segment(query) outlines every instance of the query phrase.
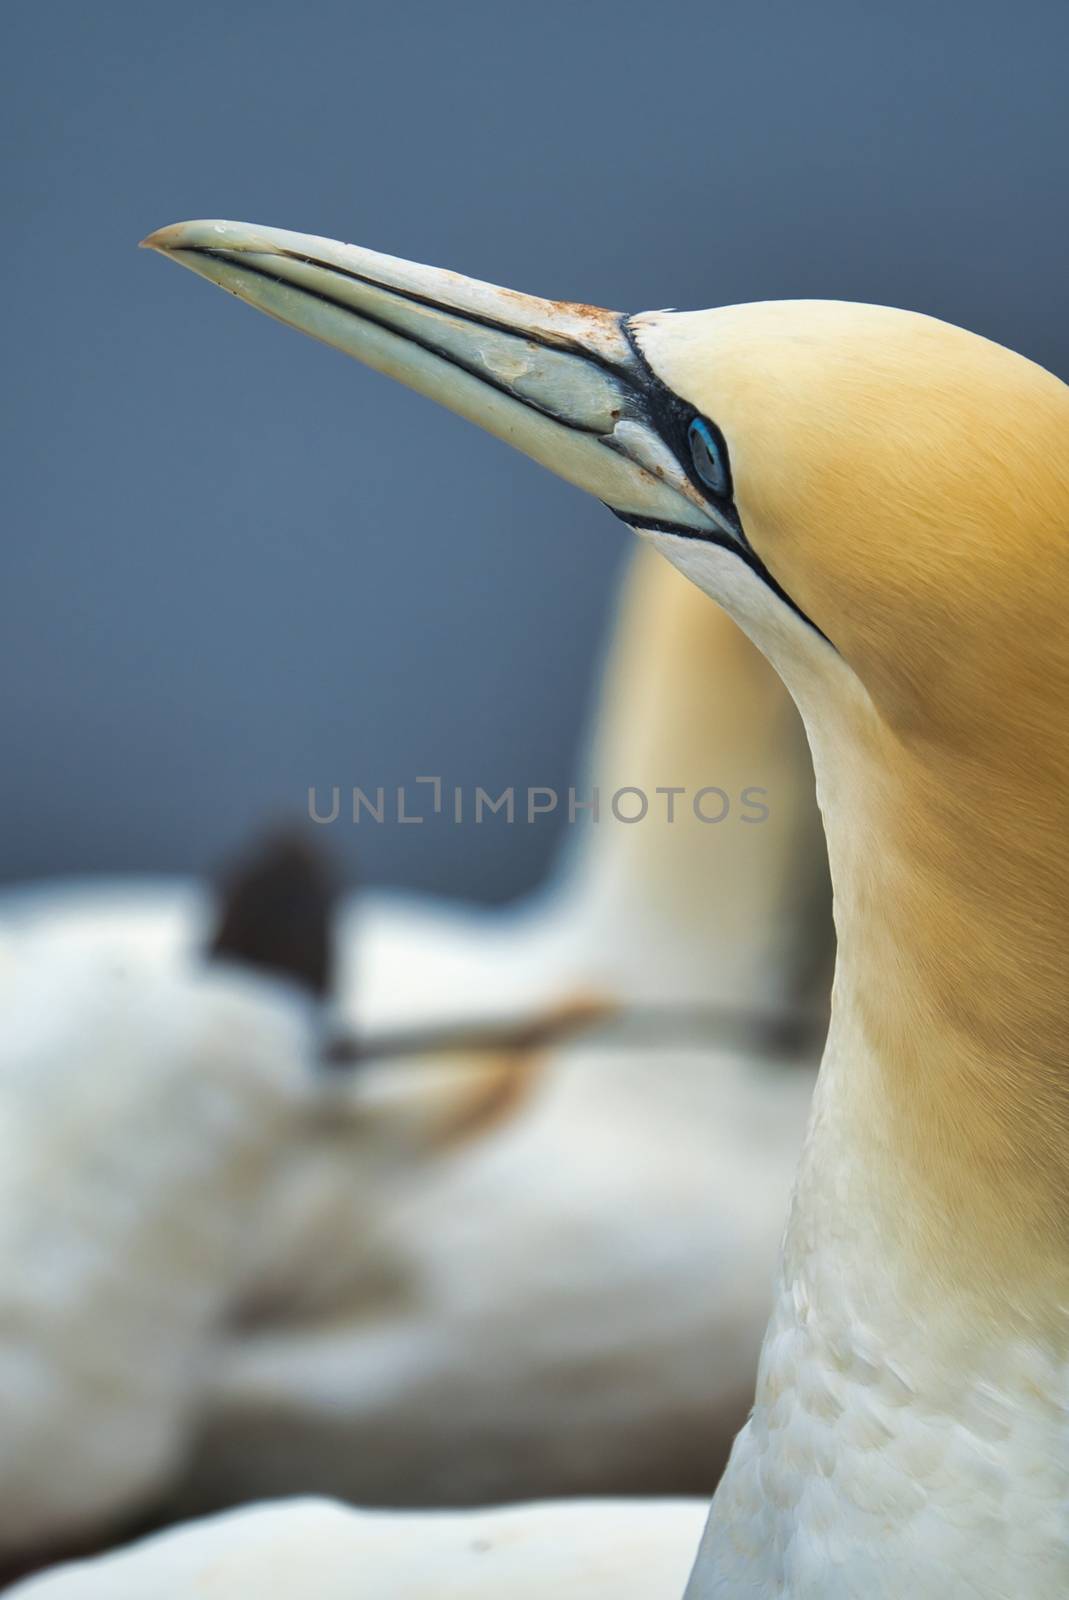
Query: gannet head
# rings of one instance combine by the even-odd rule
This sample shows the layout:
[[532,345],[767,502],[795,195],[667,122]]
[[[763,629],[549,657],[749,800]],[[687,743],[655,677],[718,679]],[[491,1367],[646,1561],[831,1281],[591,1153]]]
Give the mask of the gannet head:
[[1069,388],[1042,368],[1001,346],[933,318],[878,306],[812,301],[751,304],[703,312],[642,315],[629,323],[637,344],[666,387],[718,422],[726,448],[739,530],[791,605],[774,605],[774,587],[722,549],[664,549],[740,618],[793,683],[803,657],[819,668],[824,693],[837,674],[799,623],[807,618],[866,689],[882,720],[903,733],[922,729],[927,739],[960,736],[991,715],[995,664],[1019,677],[1035,644],[1049,663],[1062,649],[1057,616],[1069,577],[1069,453]]
[[918,314],[867,305],[816,301],[758,303],[705,311],[622,315],[594,307],[540,299],[327,239],[238,223],[203,220],[164,228],[144,242],[280,320],[318,337],[467,416],[605,502],[733,613],[804,700],[808,677],[858,687],[891,728],[961,729],[987,717],[1000,660],[1024,680],[1042,670],[1028,654],[1039,633],[1046,651],[1064,650],[1060,600],[1069,585],[1069,389],[1034,363],[978,336]]

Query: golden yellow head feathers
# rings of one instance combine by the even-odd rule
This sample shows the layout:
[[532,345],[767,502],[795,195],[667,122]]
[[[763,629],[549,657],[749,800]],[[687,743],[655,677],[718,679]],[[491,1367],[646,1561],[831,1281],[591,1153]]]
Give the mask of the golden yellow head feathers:
[[931,318],[881,307],[817,301],[762,303],[695,313],[650,314],[633,320],[636,340],[660,379],[722,428],[731,456],[735,495],[745,533],[779,583],[828,636],[865,684],[887,719],[907,725],[921,719],[942,726],[988,714],[992,702],[974,691],[983,680],[997,697],[1003,674],[1065,678],[1069,663],[1064,611],[1069,599],[1069,387],[1035,364],[987,340]]

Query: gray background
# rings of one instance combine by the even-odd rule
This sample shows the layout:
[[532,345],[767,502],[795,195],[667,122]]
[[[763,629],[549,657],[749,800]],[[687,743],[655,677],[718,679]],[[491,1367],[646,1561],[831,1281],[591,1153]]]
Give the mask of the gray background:
[[[186,217],[225,215],[338,236],[534,291],[633,309],[807,294],[886,301],[946,316],[1013,345],[1068,376],[1066,78],[1069,6],[1050,3],[652,3],[287,3],[35,4],[3,9],[4,524],[0,575],[3,769],[0,875],[202,866],[263,818],[301,812],[308,784],[396,783],[428,771],[465,784],[566,784],[575,760],[593,660],[628,536],[604,511],[470,427],[134,248],[148,229]],[[371,878],[501,898],[538,879],[555,841],[552,824],[533,826],[334,828],[333,843]]]

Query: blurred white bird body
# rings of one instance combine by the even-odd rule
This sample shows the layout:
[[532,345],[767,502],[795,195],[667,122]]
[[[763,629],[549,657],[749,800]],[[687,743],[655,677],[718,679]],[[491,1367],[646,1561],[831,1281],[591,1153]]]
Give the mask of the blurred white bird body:
[[235,971],[130,973],[76,951],[40,957],[32,942],[3,941],[0,958],[4,1027],[0,1042],[0,1255],[5,1273],[0,1298],[0,1554],[55,1546],[159,1492],[175,1472],[187,1440],[191,1399],[203,1382],[202,1362],[233,1297],[242,1293],[248,1267],[248,1240],[269,1178],[311,1097],[310,1063],[316,1039],[310,1003],[296,992]]
[[[167,229],[150,242],[262,307],[446,402],[604,499],[746,625],[789,683],[807,723],[828,834],[840,941],[830,1034],[792,1207],[754,1407],[715,1498],[686,1600],[1008,1600],[1058,1600],[1069,1587],[1069,1258],[1069,1108],[1065,1093],[1069,838],[1069,653],[1066,648],[1069,389],[1026,360],[944,323],[880,308],[808,301],[632,318],[529,298],[335,243],[222,222]],[[329,1574],[314,1538],[297,1536],[293,1572],[272,1582],[275,1600],[335,1581],[375,1594],[440,1595],[441,1547],[432,1535],[387,1554],[364,1514],[349,1513],[352,1541]],[[498,1594],[515,1594],[562,1548],[581,1571],[589,1513],[549,1506],[521,1512],[529,1541],[491,1545],[483,1572]],[[108,1573],[153,1572],[159,1600],[197,1592],[174,1576],[212,1531],[197,1525],[146,1548],[41,1581],[32,1600],[84,1600]],[[630,1509],[643,1550],[664,1549],[656,1507]],[[583,1597],[620,1596],[619,1576],[587,1572]],[[294,1512],[263,1512],[263,1548],[270,1549]],[[1028,828],[1016,827],[1021,772],[1029,773]],[[606,1508],[608,1554],[630,1508]],[[222,1547],[240,1545],[241,1522],[215,1525]],[[479,1517],[461,1517],[449,1537],[478,1536]]]
[[[362,1514],[321,1500],[299,1500],[276,1506],[238,1510],[156,1538],[112,1558],[27,1585],[25,1593],[49,1597],[56,1585],[84,1600],[199,1600],[304,1597],[314,1592],[316,1600],[462,1600],[590,1600],[590,1595],[612,1596],[612,1600],[678,1600],[704,1516],[703,1501],[568,1501],[556,1505],[469,1513],[462,1517],[424,1512]],[[502,1590],[501,1561],[508,1563],[507,1589]],[[545,1540],[547,1522],[558,1537]]]
[[[666,1049],[628,1060],[615,1048],[590,1043],[560,1052],[521,1111],[406,1177],[361,1236],[365,1258],[358,1276],[339,1254],[361,1220],[351,1199],[292,1240],[295,1263],[316,1239],[323,1284],[303,1301],[278,1293],[231,1338],[214,1373],[203,1434],[178,1504],[185,1510],[231,1504],[236,1496],[316,1490],[376,1504],[468,1505],[558,1491],[594,1493],[708,1491],[746,1410],[755,1356],[769,1306],[770,1274],[812,1080],[795,1062],[753,1063],[735,1054]],[[712,1160],[705,1129],[717,1128]]]

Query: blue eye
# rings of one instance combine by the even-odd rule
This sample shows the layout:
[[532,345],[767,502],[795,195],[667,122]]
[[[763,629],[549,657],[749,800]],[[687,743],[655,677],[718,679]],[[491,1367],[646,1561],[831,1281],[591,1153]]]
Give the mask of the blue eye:
[[690,423],[687,437],[694,469],[701,482],[716,495],[723,496],[728,493],[729,480],[724,452],[714,436],[709,424],[699,417],[695,417]]

